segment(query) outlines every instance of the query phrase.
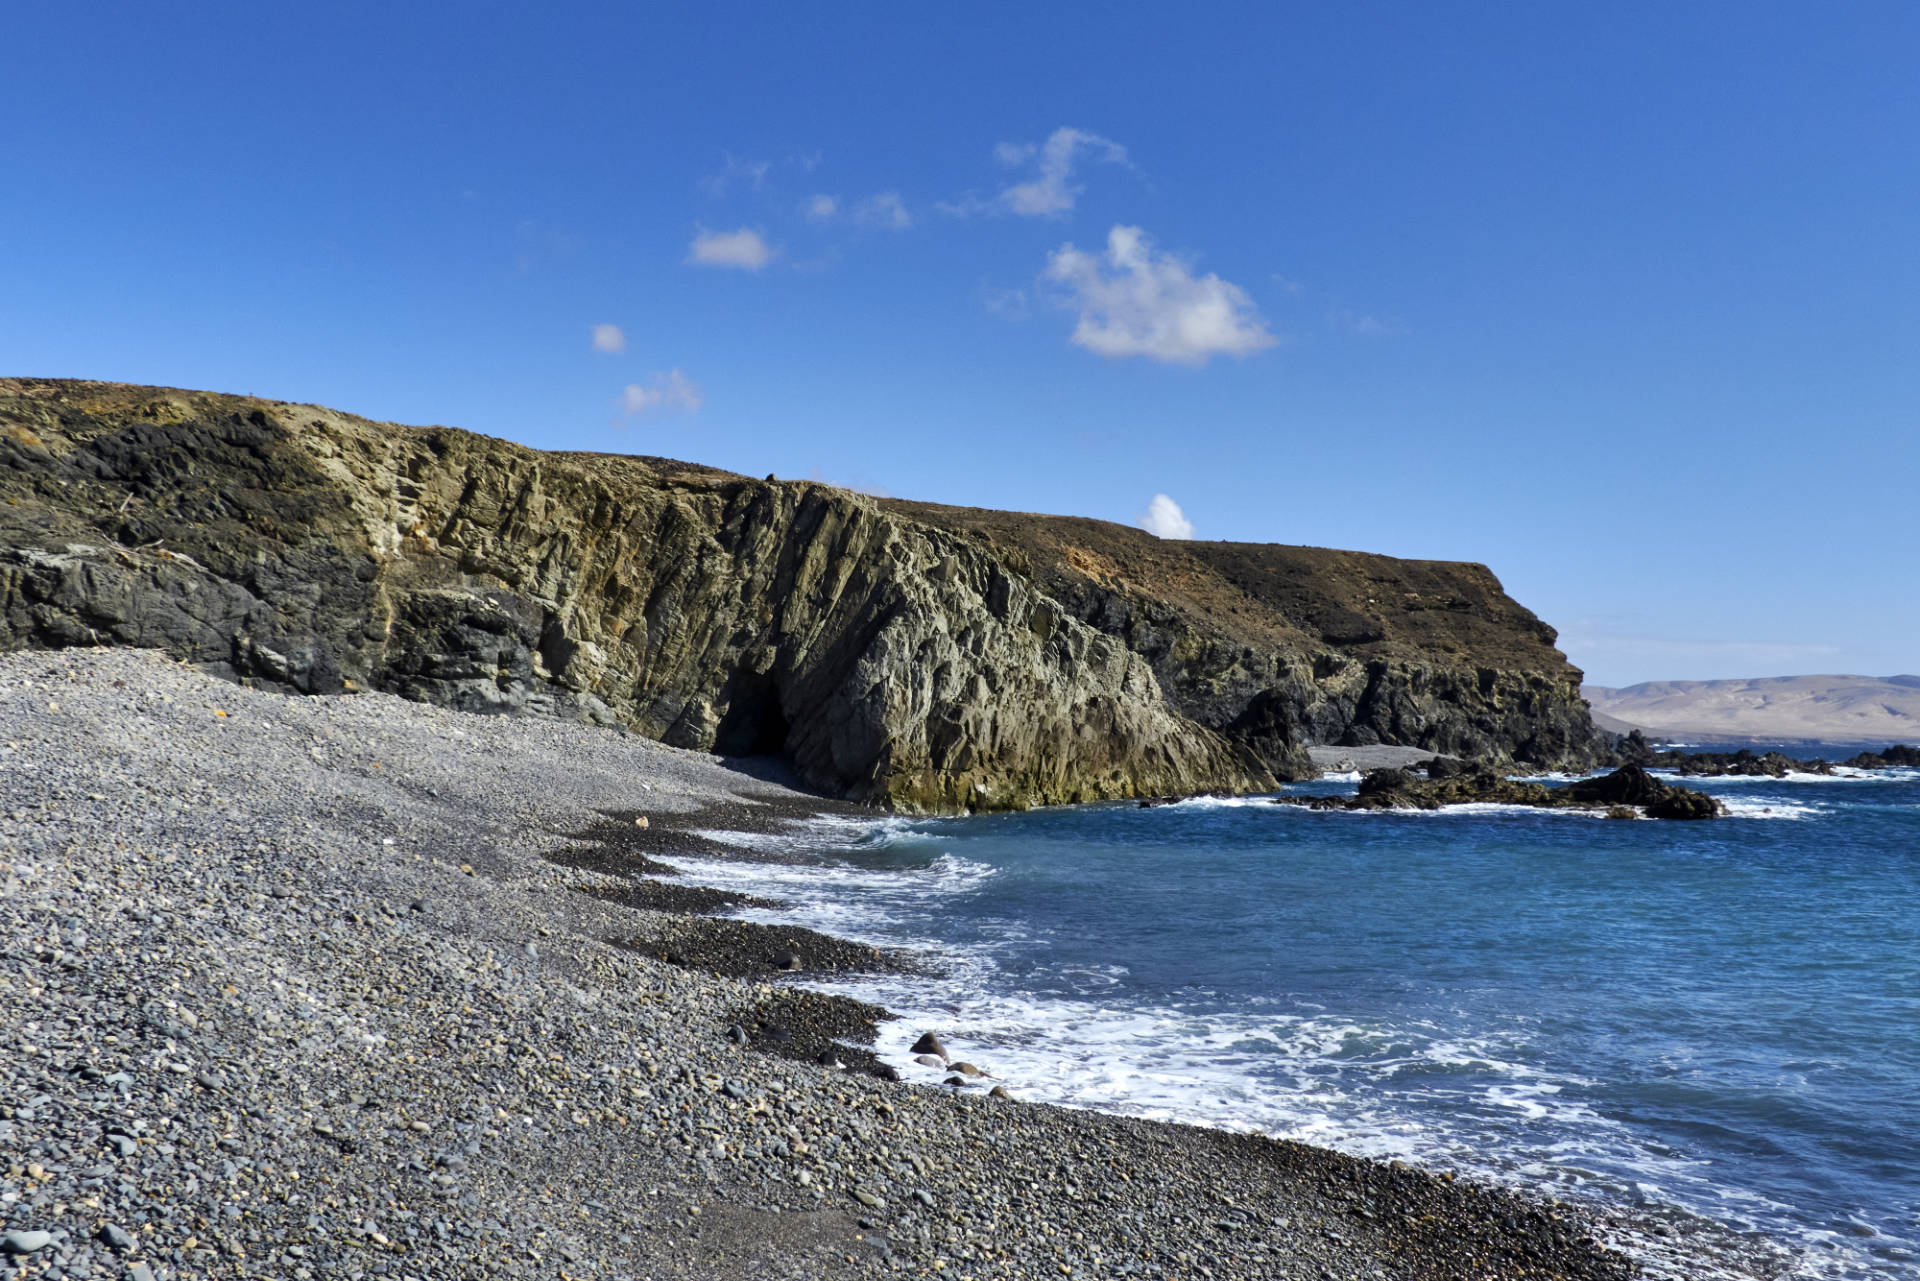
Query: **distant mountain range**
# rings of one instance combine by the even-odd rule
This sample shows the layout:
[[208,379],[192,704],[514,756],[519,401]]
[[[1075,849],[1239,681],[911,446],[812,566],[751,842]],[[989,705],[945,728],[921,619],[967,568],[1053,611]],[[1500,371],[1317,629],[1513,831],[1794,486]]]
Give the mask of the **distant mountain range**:
[[1638,727],[1651,734],[1719,739],[1806,740],[1833,742],[1920,742],[1920,676],[1807,675],[1754,679],[1648,682],[1622,688],[1585,685],[1581,691],[1592,707],[1596,724],[1617,733]]

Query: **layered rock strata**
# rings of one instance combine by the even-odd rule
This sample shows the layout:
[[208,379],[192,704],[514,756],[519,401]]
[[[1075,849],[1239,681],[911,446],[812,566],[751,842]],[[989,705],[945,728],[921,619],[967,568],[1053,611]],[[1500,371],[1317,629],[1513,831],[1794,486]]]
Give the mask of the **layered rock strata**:
[[[668,460],[538,451],[448,428],[387,425],[312,406],[157,388],[64,381],[0,381],[0,648],[108,644],[154,647],[237,677],[318,693],[365,687],[474,711],[541,711],[618,724],[670,744],[725,754],[783,753],[813,787],[907,811],[948,811],[1211,790],[1258,791],[1309,773],[1307,742],[1395,742],[1544,764],[1586,764],[1599,745],[1577,695],[1579,676],[1551,646],[1552,632],[1505,596],[1486,569],[1292,548],[1163,543],[1115,525],[883,502],[815,483],[760,481]],[[1171,572],[1127,575],[1134,558]]]

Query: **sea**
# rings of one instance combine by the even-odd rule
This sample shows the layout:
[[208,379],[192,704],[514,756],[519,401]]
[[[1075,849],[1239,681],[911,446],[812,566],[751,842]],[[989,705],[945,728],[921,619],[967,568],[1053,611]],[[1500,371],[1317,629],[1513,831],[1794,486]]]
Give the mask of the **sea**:
[[[1658,1277],[1920,1278],[1920,770],[1686,781],[1726,802],[1730,816],[1706,822],[1627,821],[1482,804],[1424,813],[1311,811],[1261,798],[1195,799],[1160,807],[1102,804],[953,819],[820,820],[780,836],[727,836],[805,856],[793,863],[674,859],[691,880],[778,897],[786,906],[742,914],[923,951],[943,975],[817,985],[880,1003],[902,1017],[882,1026],[878,1049],[910,1079],[936,1083],[948,1074],[913,1063],[908,1046],[927,1029],[1024,1099],[1255,1132],[1458,1173],[1594,1207],[1605,1237]],[[1792,755],[1841,759],[1864,746],[1781,744]],[[1295,794],[1352,791],[1350,775],[1289,787]]]

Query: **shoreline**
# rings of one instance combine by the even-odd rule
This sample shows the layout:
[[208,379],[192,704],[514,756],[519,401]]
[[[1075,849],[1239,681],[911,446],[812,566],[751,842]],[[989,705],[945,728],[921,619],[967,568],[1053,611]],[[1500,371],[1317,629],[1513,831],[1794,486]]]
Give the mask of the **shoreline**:
[[5,1171],[6,1227],[66,1236],[22,1258],[31,1277],[60,1256],[185,1276],[403,1275],[465,1277],[554,1264],[578,1276],[1154,1276],[1626,1278],[1635,1265],[1592,1242],[1602,1225],[1587,1209],[1281,1140],[915,1086],[795,1060],[847,1031],[846,1006],[787,984],[883,961],[870,946],[769,926],[809,968],[757,971],[770,936],[704,913],[738,900],[635,889],[664,852],[768,861],[698,832],[766,830],[840,807],[707,757],[598,728],[464,715],[377,695],[317,700],[242,690],[148,652],[115,650],[0,655],[0,765],[10,798],[0,823],[6,1043],[11,1147],[35,1157]]

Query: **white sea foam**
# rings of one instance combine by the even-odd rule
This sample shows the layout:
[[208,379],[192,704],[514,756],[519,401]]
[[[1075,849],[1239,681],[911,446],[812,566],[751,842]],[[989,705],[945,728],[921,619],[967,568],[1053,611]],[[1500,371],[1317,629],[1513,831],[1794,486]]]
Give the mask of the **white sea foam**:
[[743,909],[736,916],[767,923],[799,923],[872,945],[908,945],[896,933],[913,910],[933,900],[968,891],[996,875],[998,870],[985,863],[940,852],[921,865],[875,868],[846,863],[760,863],[682,856],[663,856],[659,859],[696,883],[782,901],[783,907]]
[[1287,804],[1275,806],[1276,810],[1316,816],[1334,816],[1350,818],[1405,818],[1416,817],[1436,820],[1462,817],[1500,815],[1525,815],[1586,820],[1607,818],[1604,810],[1573,808],[1556,808],[1492,802],[1461,802],[1430,809],[1402,808],[1378,809],[1315,809],[1305,806]]
[[1729,817],[1744,819],[1765,819],[1804,820],[1816,818],[1825,812],[1825,807],[1817,804],[1794,802],[1771,797],[1719,797],[1720,802],[1726,807]]
[[1231,809],[1272,806],[1273,794],[1255,794],[1228,796],[1197,796],[1185,798],[1161,807],[1169,810],[1191,812],[1196,810]]
[[922,834],[923,822],[896,816],[872,819],[827,815],[820,815],[791,823],[771,832],[736,831],[723,829],[696,829],[695,834],[720,844],[746,849],[822,855],[845,851],[883,848]]
[[1678,781],[1689,786],[1733,785],[1867,783],[1882,782],[1912,782],[1920,779],[1920,770],[1904,768],[1868,771],[1836,766],[1832,775],[1790,770],[1781,777],[1766,775],[1686,775],[1674,770],[1664,769],[1649,771],[1657,776]]

